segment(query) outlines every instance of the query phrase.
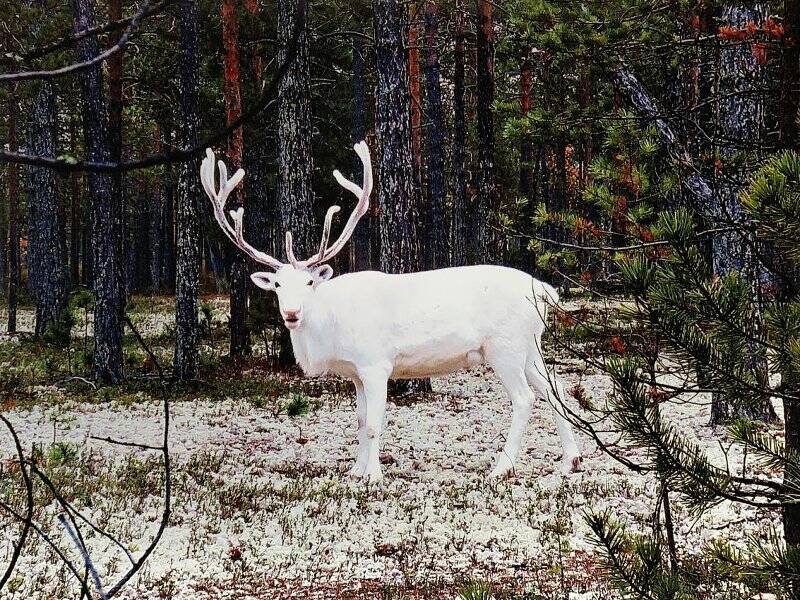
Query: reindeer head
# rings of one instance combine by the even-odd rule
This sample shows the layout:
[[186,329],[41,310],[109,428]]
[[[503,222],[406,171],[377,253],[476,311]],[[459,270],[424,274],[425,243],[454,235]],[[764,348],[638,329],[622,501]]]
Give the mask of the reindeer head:
[[369,198],[372,188],[372,175],[370,155],[366,143],[362,141],[353,147],[363,163],[363,188],[343,177],[338,170],[334,170],[334,176],[340,185],[351,192],[359,199],[337,241],[328,246],[333,215],[340,210],[340,206],[331,206],[326,213],[319,251],[307,260],[297,260],[293,252],[291,231],[286,232],[285,243],[287,264],[253,247],[243,239],[243,207],[229,212],[233,225],[228,219],[224,210],[227,197],[244,177],[244,171],[240,168],[229,180],[224,162],[219,161],[219,190],[215,184],[215,155],[209,148],[200,170],[202,184],[206,193],[212,201],[214,216],[226,236],[256,262],[270,267],[274,271],[253,273],[250,278],[259,287],[266,290],[274,290],[278,296],[279,306],[286,326],[290,329],[297,329],[302,325],[303,309],[309,296],[313,293],[319,284],[331,278],[333,270],[327,263],[342,249],[352,235],[358,222],[369,208]]

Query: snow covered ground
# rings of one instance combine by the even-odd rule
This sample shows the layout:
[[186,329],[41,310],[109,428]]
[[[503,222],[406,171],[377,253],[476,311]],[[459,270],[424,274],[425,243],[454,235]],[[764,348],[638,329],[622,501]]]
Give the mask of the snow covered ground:
[[[579,437],[585,458],[582,472],[564,477],[559,470],[560,447],[550,409],[543,403],[535,408],[523,458],[514,479],[493,484],[485,478],[510,421],[510,406],[496,377],[483,368],[434,380],[434,394],[410,403],[389,404],[384,441],[384,484],[370,488],[345,477],[355,453],[355,410],[353,394],[326,394],[313,399],[310,414],[291,418],[271,404],[260,407],[240,399],[179,401],[172,404],[171,447],[174,464],[174,503],[171,522],[155,552],[124,595],[131,598],[400,598],[404,588],[415,598],[453,598],[460,582],[467,580],[493,581],[502,590],[533,591],[547,598],[570,591],[574,598],[611,597],[601,581],[583,512],[608,508],[634,528],[648,528],[657,487],[652,479],[630,473],[601,452],[584,435]],[[162,432],[162,405],[156,400],[93,404],[59,400],[59,390],[43,388],[50,401],[4,412],[16,427],[26,450],[34,443],[47,453],[55,442],[77,444],[80,473],[62,481],[83,513],[120,538],[136,557],[158,529],[161,465],[157,452],[124,448],[88,438],[107,436],[158,445]],[[0,598],[71,598],[69,576],[41,539],[29,541],[15,576]],[[737,537],[766,528],[768,518],[724,503],[695,521],[678,502],[673,507],[681,552],[695,552],[730,523]],[[718,439],[707,426],[707,407],[691,403],[664,406],[665,413],[721,462],[725,459]],[[111,584],[127,566],[125,555],[104,537],[90,536],[87,543],[105,583]],[[580,380],[591,397],[599,401],[611,390],[608,378],[562,359],[559,367],[568,389]],[[80,564],[57,520],[55,502],[38,514],[39,523]],[[0,562],[9,556],[15,527],[4,527]],[[2,458],[12,457],[11,438],[2,436]],[[4,469],[0,483],[11,478]]]

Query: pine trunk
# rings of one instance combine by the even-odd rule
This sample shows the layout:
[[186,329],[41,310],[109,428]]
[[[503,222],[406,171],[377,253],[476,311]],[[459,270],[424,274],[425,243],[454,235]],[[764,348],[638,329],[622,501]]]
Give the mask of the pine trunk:
[[[11,333],[16,332],[18,291],[20,275],[20,244],[19,221],[18,166],[14,163],[7,163],[8,216],[8,255],[7,296],[8,310],[7,331]],[[12,93],[9,99],[7,122],[8,126],[8,146],[11,151],[17,150],[16,118],[18,111],[16,96]]]
[[163,177],[163,184],[162,237],[162,267],[161,280],[164,291],[175,291],[175,197],[176,187],[172,171],[168,170]]
[[[224,94],[227,120],[229,124],[241,116],[240,68],[239,27],[235,0],[222,0],[221,13],[225,53],[224,64]],[[229,245],[228,249],[232,253],[229,262],[230,308],[230,356],[239,357],[249,352],[250,341],[247,326],[247,300],[248,264],[244,254]],[[228,143],[228,153],[229,167],[233,173],[242,166],[244,146],[242,127],[231,133]],[[227,205],[228,210],[235,210],[243,205],[246,197],[241,183],[229,197]]]
[[[783,52],[781,63],[782,71],[782,82],[780,90],[781,130],[781,139],[784,146],[796,150],[800,144],[798,133],[798,107],[800,103],[800,0],[786,0],[785,5]],[[784,399],[784,423],[786,452],[796,456],[800,455],[800,402]],[[800,550],[800,503],[792,503],[785,506],[783,512],[783,527],[785,543],[796,552]],[[782,373],[782,387],[785,395],[796,398],[800,396],[800,381],[795,380],[791,373]],[[800,473],[789,468],[784,474],[784,484],[793,489],[800,489]],[[784,270],[790,273],[793,279],[790,283],[795,290],[800,289],[800,280],[796,265]],[[796,595],[800,595],[799,590],[795,590]]]
[[[198,376],[198,345],[199,329],[197,304],[201,255],[198,165],[196,159],[180,164],[177,184],[176,263],[176,342],[174,360],[174,376],[180,380],[195,380]],[[179,65],[180,109],[180,144],[185,148],[194,147],[198,140],[199,69],[198,54],[198,9],[196,0],[181,0],[179,22],[181,51]]]
[[422,122],[420,74],[419,29],[417,18],[418,8],[415,1],[410,1],[408,5],[408,36],[406,46],[408,50],[408,59],[409,106],[411,122],[411,143],[415,180],[418,190],[422,180]]
[[[379,150],[378,163],[379,178],[377,187],[381,219],[381,247],[380,266],[382,271],[389,273],[405,273],[419,270],[421,261],[417,231],[418,215],[418,199],[415,186],[409,99],[409,91],[407,55],[403,50],[406,46],[403,4],[398,0],[374,0],[373,4],[377,78],[376,131]],[[396,388],[397,393],[424,391],[431,389],[429,380],[414,380],[400,383]]]
[[[59,203],[56,173],[51,169],[31,166],[28,170],[28,188],[27,192],[29,215],[28,272],[30,281],[35,282],[33,288],[36,305],[35,333],[40,336],[56,324],[68,301],[69,287],[69,276],[65,243],[65,229],[64,216]],[[58,130],[56,100],[53,88],[49,82],[42,82],[34,98],[28,126],[28,145],[30,152],[38,156],[57,157],[57,134]]]
[[450,222],[450,231],[452,259],[452,265],[464,265],[468,263],[467,254],[467,179],[466,156],[466,116],[465,51],[464,21],[461,3],[457,1],[455,19],[454,66],[453,87],[453,130],[452,153],[452,210]]
[[[534,186],[534,170],[533,166],[534,158],[533,144],[528,136],[524,136],[521,143],[520,148],[519,193],[527,202],[522,212],[523,221],[522,226],[524,230],[531,225],[535,206],[533,198]],[[520,71],[520,106],[521,114],[524,118],[529,114],[532,106],[533,69],[529,61],[525,60],[522,64]],[[535,268],[535,256],[532,251],[528,250],[523,239],[519,249],[519,265],[521,269],[530,272]]]
[[783,147],[797,149],[800,139],[798,135],[798,122],[800,106],[800,51],[800,0],[784,0],[784,35],[782,41],[781,66],[781,83],[779,89],[781,140]]
[[[762,158],[753,155],[751,149],[762,146],[765,131],[763,90],[766,83],[766,68],[753,51],[750,44],[744,44],[738,41],[728,41],[721,44],[717,88],[716,123],[720,139],[719,146],[720,160],[715,172],[715,191],[711,211],[718,226],[734,222],[740,223],[745,219],[739,195]],[[741,231],[715,234],[712,244],[713,271],[718,277],[740,272],[752,282],[755,305],[759,304],[762,284],[767,283],[763,269],[759,267],[751,248],[756,239],[743,239]],[[723,8],[720,25],[744,30],[751,22],[760,28],[768,14],[766,3],[757,3],[750,6],[728,5]],[[749,406],[737,407],[737,411],[747,417],[770,421],[777,420],[769,399],[766,395]],[[754,371],[758,379],[768,386],[766,357],[755,344],[751,344],[750,368]],[[712,424],[720,424],[730,416],[731,411],[720,394],[712,394]],[[763,320],[759,309],[754,316],[753,330],[757,335],[763,328]]]
[[493,112],[494,90],[494,54],[493,3],[489,0],[477,0],[478,22],[477,27],[477,115],[478,165],[476,187],[476,209],[478,242],[477,255],[480,261],[487,263],[493,262],[498,258],[497,235],[492,227],[494,223],[494,213],[497,209],[497,195],[494,164],[494,127]]
[[[81,184],[80,180],[81,174],[74,172],[69,175],[70,181],[70,257],[71,281],[72,287],[74,288],[81,284],[81,231],[82,227],[81,206]],[[73,157],[77,152],[77,140],[76,123],[73,119],[70,124],[70,146]]]
[[[366,68],[364,40],[360,30],[353,35],[352,42],[353,129],[353,142],[356,143],[366,138]],[[361,222],[354,233],[351,244],[352,252],[351,270],[356,271],[370,270],[370,236],[374,234],[374,219],[371,213],[369,218]],[[354,181],[360,181],[364,175],[360,159],[356,158],[354,162]]]
[[[123,379],[122,335],[123,331],[123,287],[119,250],[120,232],[118,228],[120,213],[119,199],[114,193],[112,176],[104,173],[89,173],[88,183],[92,206],[92,239],[95,310],[94,334],[95,340],[94,363],[94,379],[107,383],[117,383]],[[102,73],[100,66],[96,66],[81,73],[85,146],[89,159],[98,162],[110,162],[112,158],[107,125],[107,110],[103,92]],[[95,26],[93,0],[73,0],[74,27],[75,33]],[[77,60],[86,61],[99,55],[96,37],[90,36],[77,43]]]
[[[123,62],[124,50],[116,53],[108,59],[109,96],[108,107],[108,137],[112,162],[119,162],[122,157],[123,111]],[[114,227],[119,234],[115,237],[118,256],[125,256],[126,236],[125,232],[126,224],[126,188],[124,184],[124,177],[122,173],[112,173],[112,195],[118,208],[114,218]],[[122,19],[122,0],[108,0],[108,11],[110,20],[117,21]],[[111,44],[116,43],[121,35],[122,30],[118,29],[111,32],[108,39]],[[121,305],[126,305],[127,289],[123,286]]]
[[442,268],[450,265],[450,247],[446,220],[445,177],[445,152],[444,143],[445,131],[440,84],[440,72],[438,42],[438,27],[439,17],[437,4],[433,0],[428,0],[425,5],[425,44],[426,48],[425,77],[426,84],[425,97],[428,121],[427,155],[429,232],[428,243],[431,249],[431,268]]
[[[313,228],[313,204],[314,200],[312,186],[313,166],[310,75],[307,25],[299,38],[295,59],[283,78],[278,90],[278,202],[282,232],[291,231],[294,239],[294,254],[299,257],[308,257],[316,251]],[[299,3],[295,0],[278,0],[278,34],[280,47],[278,63],[284,61],[286,46],[290,40]],[[280,365],[287,366],[295,363],[287,330],[283,328],[279,356]],[[302,3],[302,8],[308,11],[308,4]]]

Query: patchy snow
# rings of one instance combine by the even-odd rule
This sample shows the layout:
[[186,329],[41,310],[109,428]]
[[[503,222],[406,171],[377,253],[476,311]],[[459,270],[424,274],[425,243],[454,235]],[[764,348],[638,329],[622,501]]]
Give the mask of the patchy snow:
[[[173,518],[160,544],[126,593],[130,598],[279,597],[336,597],[331,590],[365,586],[473,579],[512,581],[517,588],[559,589],[558,566],[563,565],[566,585],[575,598],[609,597],[593,568],[593,548],[582,511],[607,508],[634,527],[647,527],[657,487],[651,478],[634,475],[602,453],[584,436],[578,436],[585,458],[582,472],[565,477],[559,470],[560,445],[551,413],[543,402],[535,408],[516,478],[494,484],[485,479],[493,456],[501,448],[510,420],[510,405],[496,377],[487,369],[474,369],[434,381],[434,395],[412,403],[389,404],[384,440],[384,482],[373,488],[345,477],[355,455],[355,398],[324,395],[309,415],[292,418],[241,400],[173,402],[170,446],[175,465]],[[78,443],[83,455],[98,463],[97,472],[116,473],[132,456],[153,458],[142,477],[157,478],[160,472],[156,452],[122,448],[88,438],[105,436],[156,445],[161,442],[162,404],[147,400],[133,404],[41,404],[8,412],[26,449],[35,444],[47,450],[54,441]],[[76,501],[82,512],[114,533],[138,556],[157,529],[161,503],[156,488],[143,502],[135,493],[98,493]],[[678,502],[673,507],[682,553],[695,552],[729,523],[737,524],[724,535],[743,536],[768,524],[750,510],[723,503],[695,521]],[[0,592],[2,598],[58,597],[68,576],[40,539],[29,543],[17,570],[17,592]],[[708,427],[708,406],[686,403],[664,405],[664,412],[724,465],[725,457],[717,438]],[[111,584],[126,567],[126,557],[109,541],[95,534],[87,543],[104,581]],[[592,399],[601,399],[611,391],[607,377],[587,371],[580,379]],[[58,509],[53,502],[38,521],[65,549],[70,547],[55,518]],[[559,366],[567,390],[578,381],[576,364]],[[5,528],[0,558],[9,556],[14,528]],[[2,437],[2,458],[11,457],[10,439]],[[742,459],[734,452],[726,459],[735,465]],[[41,393],[57,395],[59,391],[49,388]],[[222,591],[239,590],[231,597]]]

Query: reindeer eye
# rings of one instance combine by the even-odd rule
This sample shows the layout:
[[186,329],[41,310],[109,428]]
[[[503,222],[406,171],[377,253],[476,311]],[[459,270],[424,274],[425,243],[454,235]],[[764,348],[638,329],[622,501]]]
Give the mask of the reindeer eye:
[[280,287],[280,284],[276,281],[274,284],[274,286],[276,289]]
[[313,280],[309,280],[307,284],[308,285],[310,286],[313,285]]

